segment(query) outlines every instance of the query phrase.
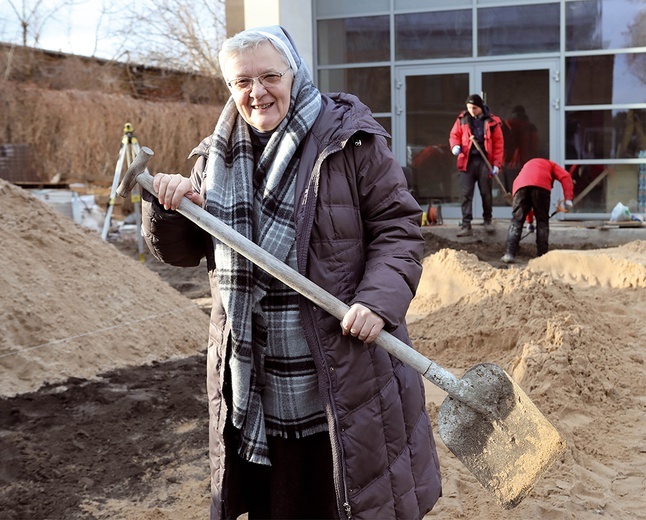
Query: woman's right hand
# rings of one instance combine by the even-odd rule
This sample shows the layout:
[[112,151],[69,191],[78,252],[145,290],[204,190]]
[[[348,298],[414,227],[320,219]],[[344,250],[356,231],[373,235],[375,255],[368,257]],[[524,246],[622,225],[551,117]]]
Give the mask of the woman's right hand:
[[193,191],[190,179],[179,174],[175,174],[157,173],[153,179],[153,186],[157,194],[159,203],[167,210],[175,210],[179,207],[182,197],[186,197],[194,203],[200,206],[203,204],[203,198],[200,193]]

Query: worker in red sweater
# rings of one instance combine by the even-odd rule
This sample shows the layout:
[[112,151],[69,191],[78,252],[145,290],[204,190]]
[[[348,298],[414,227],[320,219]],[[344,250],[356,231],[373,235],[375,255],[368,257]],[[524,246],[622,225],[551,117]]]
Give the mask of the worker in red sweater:
[[528,214],[533,210],[536,221],[536,238],[537,256],[541,256],[548,251],[549,235],[549,215],[551,191],[555,180],[560,182],[563,189],[565,201],[562,210],[567,212],[573,205],[573,183],[570,173],[555,163],[544,158],[535,158],[526,162],[513,183],[512,219],[508,231],[506,253],[501,259],[504,263],[513,263],[517,252],[523,229],[523,225]]
[[[492,193],[492,177],[498,174],[503,163],[504,147],[504,140],[501,121],[499,117],[494,115],[478,94],[472,94],[465,101],[466,109],[458,115],[450,132],[449,142],[453,155],[457,156],[457,168],[459,172],[459,180],[462,193],[462,202],[461,206],[462,216],[461,230],[457,233],[458,237],[473,236],[471,222],[473,218],[473,199],[476,183],[481,196],[485,232],[494,234],[495,230],[492,221],[493,198]],[[486,161],[473,142],[477,143],[487,157]],[[493,166],[490,171],[487,161]]]

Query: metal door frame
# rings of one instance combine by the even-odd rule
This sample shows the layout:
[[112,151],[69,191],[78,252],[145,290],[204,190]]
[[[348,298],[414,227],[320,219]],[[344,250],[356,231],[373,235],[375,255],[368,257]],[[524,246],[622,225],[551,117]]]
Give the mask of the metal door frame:
[[[549,106],[544,108],[549,111],[549,159],[558,163],[562,162],[560,143],[562,139],[561,132],[562,125],[561,118],[562,114],[560,96],[560,61],[558,57],[548,58],[514,59],[503,60],[497,59],[481,59],[455,64],[417,65],[395,65],[395,77],[394,92],[393,151],[402,166],[406,166],[406,80],[408,76],[416,76],[458,74],[469,74],[469,92],[482,92],[482,77],[483,73],[536,70],[547,70],[549,75]],[[507,219],[511,217],[511,206],[494,206],[493,211],[494,218]],[[443,218],[460,219],[461,214],[459,205],[442,208]],[[482,204],[477,188],[474,195],[474,215],[481,214]],[[448,141],[450,128],[446,128],[447,143]],[[552,193],[558,199],[558,193]]]

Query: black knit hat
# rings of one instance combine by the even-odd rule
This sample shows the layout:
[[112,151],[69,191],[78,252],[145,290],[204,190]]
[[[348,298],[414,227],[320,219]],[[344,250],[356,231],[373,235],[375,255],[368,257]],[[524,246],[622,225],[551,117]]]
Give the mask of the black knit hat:
[[466,99],[465,104],[471,104],[475,105],[484,110],[484,103],[481,97],[477,94],[472,94]]

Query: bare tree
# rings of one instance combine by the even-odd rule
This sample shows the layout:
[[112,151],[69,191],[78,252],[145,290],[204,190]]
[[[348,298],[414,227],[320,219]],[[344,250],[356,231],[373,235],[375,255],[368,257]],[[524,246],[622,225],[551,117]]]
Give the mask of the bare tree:
[[34,47],[38,47],[43,28],[48,21],[55,20],[56,15],[61,9],[75,5],[79,3],[72,0],[61,0],[57,2],[45,2],[45,0],[7,0],[14,13],[18,19],[21,27],[22,45],[25,46],[29,45]]
[[131,60],[147,65],[201,73],[213,76],[220,76],[217,54],[226,33],[225,0],[149,0],[141,5],[133,4],[119,32],[124,39],[123,47]]

